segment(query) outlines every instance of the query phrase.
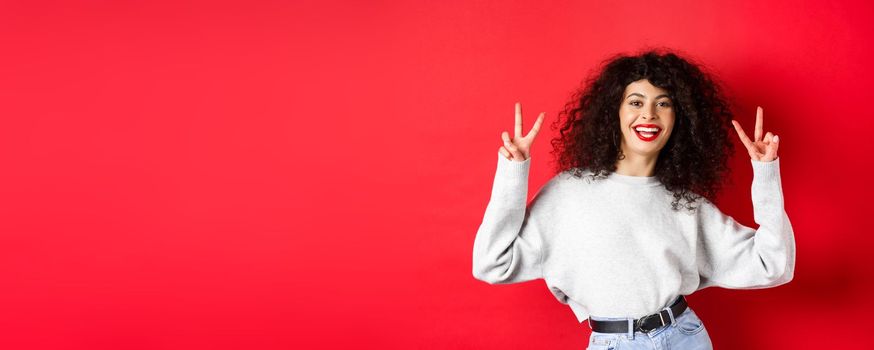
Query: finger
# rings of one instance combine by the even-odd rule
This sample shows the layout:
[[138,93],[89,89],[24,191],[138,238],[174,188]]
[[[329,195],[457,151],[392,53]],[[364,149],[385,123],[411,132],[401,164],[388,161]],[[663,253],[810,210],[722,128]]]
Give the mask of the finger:
[[775,160],[778,156],[778,151],[777,153],[780,144],[780,140],[778,136],[776,134],[773,139],[774,153]]
[[739,123],[738,121],[732,120],[732,124],[734,125],[735,129],[739,136],[742,142],[748,150],[750,152],[752,152],[752,143],[751,141],[745,133]]
[[772,141],[773,135],[771,132],[767,132],[765,136],[764,137],[763,141],[767,144],[771,143]]
[[521,161],[525,160],[525,158],[521,151],[515,145],[511,144],[505,144],[505,146],[510,152],[513,156],[513,159]]
[[538,133],[541,127],[542,122],[545,118],[545,112],[542,112],[532,127],[532,128],[529,132],[525,137],[529,137],[534,138]]
[[515,158],[519,160],[524,160],[524,158],[521,153],[512,141],[510,140],[508,132],[505,131],[502,133],[502,137],[504,141],[504,143],[503,147],[504,147],[508,150],[509,150],[512,155],[512,158]]
[[523,136],[522,135],[522,116],[521,105],[518,101],[515,106],[515,132],[514,137],[518,138]]
[[777,148],[777,143],[771,143],[766,146],[766,152],[763,158],[764,159],[768,161],[772,161],[776,158]]
[[748,154],[751,158],[756,160],[760,159],[760,157],[754,146],[752,142],[745,133],[738,122],[734,120],[731,121],[735,127],[735,129],[748,152]]
[[755,141],[761,141],[762,139],[763,127],[763,110],[761,107],[757,107],[756,121],[755,132],[754,137],[755,135]]
[[510,152],[503,146],[501,146],[499,150],[499,151],[503,156],[509,160],[512,160],[512,156]]
[[770,144],[773,148],[773,159],[776,159],[778,155],[777,156],[777,152],[779,145],[779,137],[776,135],[775,134],[772,140],[772,143]]

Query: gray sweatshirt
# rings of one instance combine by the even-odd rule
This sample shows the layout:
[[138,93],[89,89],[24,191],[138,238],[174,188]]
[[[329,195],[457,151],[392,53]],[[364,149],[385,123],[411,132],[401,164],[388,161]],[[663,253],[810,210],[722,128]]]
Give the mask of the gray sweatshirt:
[[473,277],[491,284],[504,284],[543,279],[551,292],[560,302],[569,306],[581,323],[590,316],[638,318],[666,307],[679,295],[688,295],[698,290],[712,286],[734,289],[752,289],[772,287],[787,283],[794,277],[795,247],[793,230],[784,208],[778,159],[768,162],[751,160],[754,174],[751,191],[756,229],[744,226],[722,212],[711,202],[702,197],[694,204],[699,207],[693,213],[681,207],[677,212],[671,209],[672,194],[654,177],[638,177],[612,173],[605,179],[575,178],[567,171],[555,175],[537,191],[530,203],[526,205],[531,158],[521,162],[508,160],[499,153],[497,167],[490,199],[473,244]]

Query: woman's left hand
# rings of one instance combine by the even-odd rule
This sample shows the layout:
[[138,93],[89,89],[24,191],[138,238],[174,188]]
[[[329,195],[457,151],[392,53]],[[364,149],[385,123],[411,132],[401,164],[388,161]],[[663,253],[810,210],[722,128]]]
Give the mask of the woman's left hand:
[[777,158],[777,151],[779,143],[779,138],[768,131],[763,138],[763,108],[757,107],[756,123],[755,130],[755,140],[750,140],[743,130],[738,122],[734,120],[731,121],[741,140],[747,149],[752,160],[767,162],[772,161]]

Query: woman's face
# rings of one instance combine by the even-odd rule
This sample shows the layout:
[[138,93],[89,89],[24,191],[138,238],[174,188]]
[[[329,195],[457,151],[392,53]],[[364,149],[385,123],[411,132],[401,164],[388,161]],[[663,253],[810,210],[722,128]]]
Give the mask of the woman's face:
[[653,86],[647,79],[641,79],[626,86],[619,111],[620,125],[622,135],[621,150],[627,156],[632,153],[649,157],[657,157],[659,152],[667,142],[671,133],[675,119],[673,104],[666,90]]

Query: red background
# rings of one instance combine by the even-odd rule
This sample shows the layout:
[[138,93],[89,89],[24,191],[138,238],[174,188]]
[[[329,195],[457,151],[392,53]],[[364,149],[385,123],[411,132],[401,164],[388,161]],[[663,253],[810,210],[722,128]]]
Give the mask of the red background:
[[[324,1],[154,2],[132,1],[35,2],[10,0],[0,5],[0,311],[0,347],[8,349],[191,349],[368,348],[583,349],[590,330],[552,297],[542,280],[506,286],[490,286],[471,277],[472,241],[487,204],[502,130],[512,131],[514,101],[522,102],[527,131],[539,111],[545,111],[550,124],[574,88],[606,56],[653,46],[671,47],[710,66],[725,83],[739,120],[751,133],[757,104],[764,107],[765,129],[779,135],[784,194],[797,239],[797,272],[792,283],[773,289],[743,291],[709,288],[689,297],[719,349],[859,348],[864,342],[874,303],[871,298],[869,215],[872,108],[870,65],[873,5],[862,1],[696,2],[609,1],[460,1],[456,2]],[[754,228],[749,192],[752,170],[737,138],[733,178],[720,203],[721,210]],[[530,189],[536,190],[552,175],[549,151],[553,130],[545,127],[533,149]]]

